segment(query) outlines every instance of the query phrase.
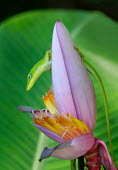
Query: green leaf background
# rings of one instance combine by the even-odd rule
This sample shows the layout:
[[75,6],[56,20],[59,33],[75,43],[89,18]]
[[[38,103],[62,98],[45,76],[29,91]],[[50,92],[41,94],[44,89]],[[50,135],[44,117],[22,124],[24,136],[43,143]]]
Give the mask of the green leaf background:
[[[51,41],[52,33],[55,21],[59,19],[65,24],[78,47],[84,53],[86,60],[90,62],[95,68],[101,77],[106,91],[109,107],[109,112],[113,149],[117,166],[118,164],[118,87],[118,24],[99,12],[78,11],[68,10],[70,11],[62,10],[46,10],[42,11],[32,11],[14,16],[1,23],[0,28],[0,86],[1,84],[0,101],[1,110],[0,117],[0,169],[5,170],[58,170],[62,169],[66,170],[70,168],[70,164],[68,160],[64,160],[53,158],[46,159],[40,163],[38,162],[41,152],[45,146],[51,147],[56,145],[57,143],[40,133],[38,129],[33,126],[31,116],[28,114],[21,113],[17,111],[17,106],[24,105],[40,108],[45,108],[40,96],[44,95],[51,86],[51,73],[47,72],[42,75],[30,91],[26,93],[26,77],[29,71],[36,62],[43,58],[45,51],[51,49]],[[94,132],[95,136],[104,140],[109,147],[108,141],[106,121],[103,102],[99,88],[95,80],[92,78],[94,83],[97,97],[97,123]]]

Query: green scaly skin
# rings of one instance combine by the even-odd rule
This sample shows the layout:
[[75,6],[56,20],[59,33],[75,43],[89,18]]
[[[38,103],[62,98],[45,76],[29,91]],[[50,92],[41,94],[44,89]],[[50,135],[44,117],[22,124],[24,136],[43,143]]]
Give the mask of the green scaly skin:
[[33,86],[36,81],[43,72],[51,70],[51,57],[52,59],[51,55],[51,51],[49,51],[51,50],[47,51],[43,59],[36,63],[30,71],[27,77],[27,86],[26,91],[29,91]]

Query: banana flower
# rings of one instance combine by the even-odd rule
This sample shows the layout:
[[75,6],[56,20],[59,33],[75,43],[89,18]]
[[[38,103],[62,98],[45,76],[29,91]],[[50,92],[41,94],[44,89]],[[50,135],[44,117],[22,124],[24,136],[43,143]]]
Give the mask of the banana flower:
[[94,128],[96,121],[96,98],[94,88],[91,81],[86,68],[83,62],[81,57],[77,51],[68,31],[62,23],[58,19],[54,28],[52,42],[52,90],[49,90],[47,94],[42,98],[47,109],[40,110],[25,106],[19,106],[19,110],[25,112],[31,112],[33,116],[34,125],[46,135],[52,139],[60,144],[52,148],[45,148],[41,156],[40,161],[45,158],[52,156],[57,158],[66,159],[75,159],[81,156],[85,156],[87,162],[86,166],[92,170],[99,168],[102,164],[107,170],[115,170],[116,168],[108,152],[107,148],[105,144],[102,140],[95,138],[92,132]]

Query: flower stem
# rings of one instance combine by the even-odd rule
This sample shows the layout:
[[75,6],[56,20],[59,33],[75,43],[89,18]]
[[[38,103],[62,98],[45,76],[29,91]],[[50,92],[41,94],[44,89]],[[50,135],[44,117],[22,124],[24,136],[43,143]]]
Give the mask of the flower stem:
[[98,74],[95,69],[94,69],[92,65],[91,65],[86,61],[84,59],[84,64],[85,64],[89,72],[94,76],[97,81],[101,91],[104,103],[105,111],[106,115],[106,119],[108,132],[108,137],[110,146],[110,150],[113,160],[114,160],[113,152],[112,147],[111,135],[110,130],[109,116],[108,111],[108,107],[106,95],[104,87],[99,75]]
[[76,159],[72,160],[70,160],[71,170],[76,170]]
[[78,158],[78,170],[84,170],[84,157],[82,156]]

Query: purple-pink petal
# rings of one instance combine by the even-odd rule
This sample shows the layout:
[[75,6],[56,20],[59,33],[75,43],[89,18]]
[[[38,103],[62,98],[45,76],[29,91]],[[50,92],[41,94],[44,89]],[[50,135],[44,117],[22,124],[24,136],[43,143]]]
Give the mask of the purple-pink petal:
[[40,131],[53,140],[59,143],[63,143],[66,141],[60,137],[60,136],[49,130],[42,126],[34,124],[34,126],[36,126]]
[[71,90],[67,73],[64,62],[62,49],[61,49],[59,40],[58,39],[56,27],[58,27],[55,25],[53,34],[52,49],[52,76],[53,90],[54,96],[56,103],[57,106],[60,112],[67,113],[69,112],[70,113],[75,117],[77,117],[76,115],[76,111]]
[[27,112],[32,113],[32,110],[35,112],[40,110],[32,107],[21,105],[20,107],[19,105],[17,109],[22,112],[27,113]]
[[[28,112],[32,114],[32,110],[34,113],[34,114],[40,118],[41,118],[40,113],[42,113],[42,112],[47,115],[51,117],[53,117],[50,113],[50,112],[45,109],[40,110],[38,109],[32,108],[34,107],[24,106],[20,106],[19,105],[18,110],[26,113]],[[42,126],[34,124],[34,126],[35,126],[42,132],[47,136],[55,141],[59,143],[64,143],[65,141],[65,140],[61,138],[61,137],[49,130]]]
[[96,120],[96,99],[94,89],[91,81],[87,71],[84,65],[80,56],[74,47],[74,44],[70,36],[68,31],[63,24],[59,21],[57,21],[54,28],[52,46],[52,70],[53,90],[55,99],[57,106],[59,110],[65,113],[70,112],[73,116],[78,118],[78,119],[82,120],[89,126],[91,130],[93,130]]
[[47,158],[51,156],[54,157],[64,159],[75,159],[86,154],[88,151],[89,150],[90,150],[94,143],[95,139],[92,133],[88,134],[79,136],[68,142],[61,144],[49,149],[45,148],[41,156],[40,161],[45,158]]
[[50,110],[44,109],[37,109],[32,107],[21,105],[23,106],[18,106],[18,110],[25,113],[31,113],[32,116],[34,116],[33,113],[34,111],[34,114],[40,118],[41,118],[40,113],[44,113],[43,114],[48,116],[52,118],[53,118],[52,114],[48,111]]
[[97,139],[95,143],[95,144],[99,144],[98,147],[98,151],[99,155],[101,158],[101,162],[105,169],[108,170],[117,170],[117,169],[114,163],[111,158],[106,145],[102,140],[98,139]]

